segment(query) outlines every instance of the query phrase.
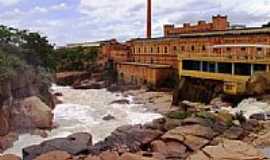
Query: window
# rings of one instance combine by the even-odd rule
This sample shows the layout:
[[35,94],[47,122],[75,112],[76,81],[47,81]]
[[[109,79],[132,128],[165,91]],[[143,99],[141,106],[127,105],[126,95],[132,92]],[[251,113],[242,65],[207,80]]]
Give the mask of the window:
[[246,51],[246,49],[247,48],[243,47],[242,46],[241,51]]
[[202,51],[206,51],[206,47],[204,46],[202,46]]
[[151,46],[150,52],[153,53],[153,48]]
[[219,73],[232,74],[232,64],[230,63],[218,63],[218,71]]
[[145,46],[144,51],[144,53],[147,53],[147,48]]
[[195,70],[200,71],[200,61],[185,60],[183,62],[183,69],[186,70]]
[[173,49],[175,51],[177,51],[177,46],[174,46]]
[[168,53],[168,47],[166,45],[164,48],[164,53]]
[[181,49],[183,51],[185,51],[185,46],[182,46]]
[[261,52],[262,50],[262,48],[257,48],[257,52]]
[[142,52],[141,51],[140,47],[139,49],[138,47],[138,53]]
[[157,53],[160,53],[160,49],[161,48],[157,47]]
[[231,48],[226,48],[226,49],[229,53],[231,50]]
[[191,50],[194,51],[195,49],[195,47],[193,46],[191,46]]
[[249,64],[240,63],[236,63],[235,66],[235,74],[240,75],[246,76],[250,76],[251,74],[251,65]]
[[208,72],[210,72],[215,73],[216,71],[216,64],[213,62],[208,62]]
[[255,64],[254,66],[254,70],[255,72],[266,71],[267,67],[265,64]]

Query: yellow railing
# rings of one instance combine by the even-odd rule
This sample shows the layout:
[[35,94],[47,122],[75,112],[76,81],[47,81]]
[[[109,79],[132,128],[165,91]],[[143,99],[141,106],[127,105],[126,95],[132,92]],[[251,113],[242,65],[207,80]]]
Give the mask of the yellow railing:
[[218,61],[264,61],[264,62],[266,61],[270,63],[270,56],[265,54],[255,54],[243,53],[239,54],[231,53],[217,53],[211,52],[213,53],[199,52],[185,52],[183,53],[179,53],[178,56],[179,60],[186,59],[202,59]]

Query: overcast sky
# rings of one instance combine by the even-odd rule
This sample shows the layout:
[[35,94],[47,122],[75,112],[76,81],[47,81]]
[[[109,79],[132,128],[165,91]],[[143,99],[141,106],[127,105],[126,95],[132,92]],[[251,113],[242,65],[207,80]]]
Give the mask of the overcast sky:
[[[116,38],[122,41],[130,38],[143,37],[145,32],[145,5],[146,0],[0,0],[0,24],[16,27],[23,29],[29,29],[33,31],[37,31],[47,36],[51,43],[55,43],[58,45],[63,45],[67,43],[89,41],[104,40],[112,38]],[[210,21],[212,15],[220,14],[229,16],[230,21],[234,24],[245,24],[249,26],[260,26],[270,20],[270,0],[153,0],[153,31],[154,36],[162,36],[162,25],[166,23],[171,23],[179,25],[188,22],[194,23],[200,20],[205,20]]]

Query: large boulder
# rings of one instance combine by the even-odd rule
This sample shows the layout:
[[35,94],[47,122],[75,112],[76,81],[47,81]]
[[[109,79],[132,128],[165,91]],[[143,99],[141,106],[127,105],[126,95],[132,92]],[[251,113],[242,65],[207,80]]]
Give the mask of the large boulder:
[[5,155],[0,156],[0,160],[21,160],[21,158],[15,155],[9,154]]
[[77,155],[86,151],[92,144],[92,137],[90,134],[86,133],[78,133],[67,137],[68,138],[59,138],[51,140],[46,141],[38,145],[31,146],[23,149],[23,156],[24,160],[31,160],[41,155],[55,150],[64,151],[72,155]]
[[14,105],[11,111],[11,118],[12,116],[11,123],[12,127],[16,130],[25,129],[31,129],[35,128],[44,129],[50,129],[52,126],[53,115],[52,111],[49,106],[48,106],[37,97],[33,96],[35,97],[29,97],[24,99],[20,101]]
[[116,152],[104,151],[106,152],[104,152],[99,155],[101,159],[102,160],[118,160],[119,156],[120,155]]
[[134,152],[141,151],[143,147],[144,146],[149,144],[153,141],[158,138],[162,135],[162,132],[158,130],[148,129],[144,127],[141,125],[136,125],[134,126],[124,126],[120,127],[117,129],[108,137],[103,141],[98,143],[94,146],[91,148],[89,148],[89,152],[93,154],[99,154],[104,151],[109,150],[116,150],[120,153],[123,152],[127,152],[129,151]]
[[0,152],[2,152],[7,149],[13,146],[13,144],[18,138],[18,134],[14,132],[9,132],[8,134],[2,137],[0,137]]
[[9,123],[7,118],[5,114],[4,115],[1,109],[0,111],[0,136],[4,136],[8,134],[9,130]]
[[260,95],[264,94],[268,91],[269,91],[270,87],[269,89],[270,83],[270,74],[269,72],[265,73],[266,72],[259,72],[261,73],[257,73],[252,76],[251,77],[248,81],[247,84],[247,88],[246,90],[247,94],[252,95]]
[[172,157],[183,158],[183,155],[184,157],[187,150],[187,147],[180,143],[175,141],[164,142],[159,140],[156,141],[152,142],[151,145],[152,151],[155,152],[159,153],[165,156],[166,157]]
[[209,160],[256,160],[262,160],[265,158],[262,153],[261,153],[255,148],[245,143],[240,141],[228,140],[224,140],[223,142],[215,146],[208,146],[202,149],[204,151],[202,152],[198,152],[191,156],[188,160],[195,160],[194,156],[195,157],[203,157],[200,159]]
[[158,160],[155,158],[149,157],[145,157],[140,155],[129,153],[125,153],[117,160]]
[[215,136],[215,132],[210,128],[204,126],[198,125],[187,125],[189,126],[184,126],[178,127],[169,131],[162,136],[163,139],[166,140],[171,140],[178,141],[185,144],[187,146],[192,150],[195,151],[201,148],[210,142],[211,139]]
[[270,132],[267,133],[262,135],[261,135],[253,141],[253,144],[258,147],[266,147],[270,146]]
[[39,156],[33,160],[72,160],[72,156],[66,152],[62,151],[51,151],[53,152],[49,152],[40,156]]

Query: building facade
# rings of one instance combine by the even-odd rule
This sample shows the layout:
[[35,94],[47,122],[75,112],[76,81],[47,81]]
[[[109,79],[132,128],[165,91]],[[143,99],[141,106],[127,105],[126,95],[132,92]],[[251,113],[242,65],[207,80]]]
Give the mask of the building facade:
[[[172,74],[165,74],[159,77],[155,77],[156,81],[149,81],[151,74],[139,74],[133,75],[134,68],[137,68],[136,72],[144,72],[145,69],[138,64],[150,66],[164,65],[169,66],[169,72],[177,72],[180,78],[187,77],[215,80],[224,82],[224,90],[229,93],[235,94],[244,90],[246,81],[257,71],[269,71],[270,53],[270,27],[242,28],[231,28],[226,16],[219,16],[212,17],[212,22],[208,23],[204,21],[199,21],[197,25],[184,24],[183,27],[175,27],[172,25],[164,25],[164,36],[157,38],[147,38],[133,39],[125,43],[119,45],[128,46],[115,51],[111,58],[115,60],[119,64],[118,73],[124,77],[129,77],[134,76],[142,82],[148,81],[157,85],[161,81],[168,78]],[[128,65],[123,65],[123,62],[133,62]],[[152,67],[156,70],[160,70],[160,68]]]

